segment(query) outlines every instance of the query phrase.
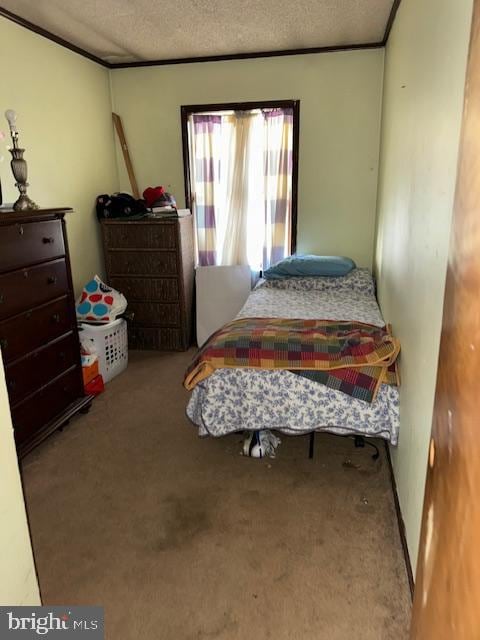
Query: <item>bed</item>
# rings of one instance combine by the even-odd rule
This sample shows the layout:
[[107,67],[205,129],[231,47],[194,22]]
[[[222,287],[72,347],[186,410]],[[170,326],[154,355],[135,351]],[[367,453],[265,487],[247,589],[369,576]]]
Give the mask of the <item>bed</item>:
[[[399,395],[397,386],[382,384],[373,402],[368,403],[286,370],[273,370],[233,368],[217,370],[194,388],[187,409],[187,416],[197,428],[200,436],[219,437],[237,431],[275,430],[291,436],[324,431],[336,434],[383,438],[393,445],[397,445],[399,428]],[[261,280],[251,293],[237,318],[290,318],[356,321],[381,327],[385,324],[376,300],[373,279],[368,269],[353,269],[347,276],[333,278],[325,277],[291,278],[269,281]]]

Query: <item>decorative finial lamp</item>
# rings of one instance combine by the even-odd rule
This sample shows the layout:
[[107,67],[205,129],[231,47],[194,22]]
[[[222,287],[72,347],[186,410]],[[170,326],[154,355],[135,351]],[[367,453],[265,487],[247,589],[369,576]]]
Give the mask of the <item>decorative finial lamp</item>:
[[19,211],[24,211],[40,208],[27,196],[27,187],[29,186],[27,180],[27,165],[23,157],[25,149],[19,148],[18,141],[19,134],[16,125],[16,121],[17,117],[15,111],[9,109],[5,112],[5,116],[8,122],[13,146],[10,150],[12,157],[11,166],[14,177],[16,181],[16,185],[20,193],[19,197],[13,206],[14,210]]

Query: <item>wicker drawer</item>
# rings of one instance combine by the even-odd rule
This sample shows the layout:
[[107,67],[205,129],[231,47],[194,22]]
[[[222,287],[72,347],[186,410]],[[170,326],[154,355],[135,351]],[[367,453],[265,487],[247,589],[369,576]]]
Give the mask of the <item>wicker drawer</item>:
[[75,325],[73,314],[75,310],[71,307],[69,299],[65,296],[53,302],[23,313],[0,323],[0,342],[4,363],[10,362],[35,350],[50,341],[70,331]]
[[170,328],[140,327],[134,325],[129,327],[129,347],[133,349],[158,350],[184,350],[186,346],[184,338],[180,329]]
[[19,313],[23,310],[31,308],[65,294],[68,288],[68,276],[65,258],[52,261],[16,271],[0,276],[0,320]]
[[66,408],[83,395],[83,387],[80,367],[75,367],[53,381],[47,386],[42,388],[36,393],[12,408],[12,418],[16,443],[20,446],[41,431],[42,427],[64,412]]
[[77,340],[72,332],[66,336],[43,347],[6,367],[8,393],[11,405],[15,404],[47,383],[75,365],[79,365],[80,358]]
[[112,275],[177,275],[177,257],[175,252],[163,251],[125,251],[108,251],[106,259],[108,273]]
[[0,272],[14,269],[63,256],[65,252],[61,220],[50,220],[52,221],[29,222],[22,224],[14,224],[1,227],[0,240]]
[[182,350],[188,348],[191,328],[193,284],[193,219],[189,217],[138,220],[134,221],[106,220],[102,222],[106,268],[109,285],[122,292],[128,300],[128,310],[135,315],[129,326],[129,342],[131,348],[159,350]]
[[116,289],[122,292],[129,302],[140,301],[151,301],[176,302],[179,298],[179,290],[177,278],[147,278],[147,279],[131,277],[114,277],[109,279],[109,284]]
[[123,248],[170,249],[175,250],[177,246],[176,236],[176,228],[175,223],[165,223],[161,224],[155,223],[132,223],[103,223],[104,242],[110,248]]
[[177,302],[168,304],[157,302],[134,302],[128,304],[128,311],[134,313],[133,323],[138,325],[171,326],[179,326],[181,321],[180,314],[180,308]]

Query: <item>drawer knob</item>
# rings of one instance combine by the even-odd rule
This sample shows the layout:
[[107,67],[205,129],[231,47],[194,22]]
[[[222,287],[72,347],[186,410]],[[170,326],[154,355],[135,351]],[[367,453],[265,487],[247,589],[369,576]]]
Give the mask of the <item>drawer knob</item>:
[[8,385],[11,390],[14,390],[16,386],[16,381],[13,379],[12,379],[8,381]]
[[43,243],[46,244],[53,244],[54,242],[54,238],[52,237],[44,237],[43,239]]
[[6,349],[8,346],[8,340],[4,338],[2,339],[0,339],[0,348],[2,349]]
[[61,351],[60,353],[59,351],[59,358],[62,360],[66,359],[65,358],[65,352]]
[[50,284],[56,284],[57,280],[57,277],[55,276],[49,276],[47,280],[47,283]]
[[24,230],[23,225],[20,225],[19,228],[19,234],[22,235],[24,234]]
[[53,314],[52,319],[55,323],[59,323],[60,321],[60,315],[58,313],[54,313],[56,314]]
[[4,297],[1,293],[0,295],[0,303],[1,305],[4,301]]

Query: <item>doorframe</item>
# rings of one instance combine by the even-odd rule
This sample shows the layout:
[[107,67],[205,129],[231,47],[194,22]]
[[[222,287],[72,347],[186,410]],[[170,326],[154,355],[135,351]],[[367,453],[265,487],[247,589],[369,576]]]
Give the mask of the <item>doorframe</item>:
[[480,369],[480,253],[480,0],[474,0],[472,24],[466,77],[463,114],[444,301],[442,327],[431,435],[428,461],[410,640],[477,639],[480,627],[480,506],[478,502],[478,488],[480,484],[480,442],[478,434],[478,373]]
[[189,157],[188,128],[188,117],[192,114],[197,113],[221,111],[245,111],[259,109],[291,108],[293,112],[292,189],[292,208],[290,249],[292,254],[296,253],[297,242],[298,198],[298,176],[299,154],[300,108],[300,100],[289,99],[291,100],[269,100],[245,102],[218,103],[210,104],[184,105],[180,106],[182,141],[185,194],[185,203],[187,208],[191,208],[191,181]]

